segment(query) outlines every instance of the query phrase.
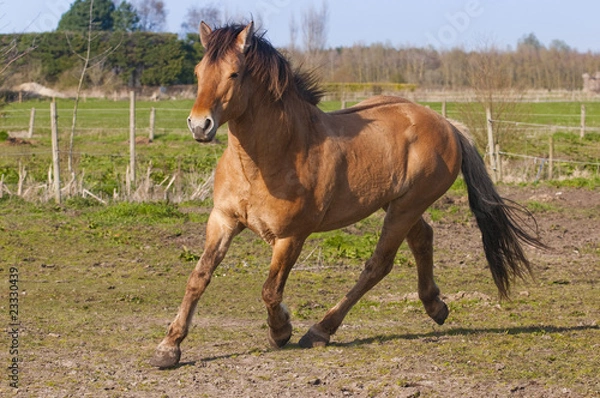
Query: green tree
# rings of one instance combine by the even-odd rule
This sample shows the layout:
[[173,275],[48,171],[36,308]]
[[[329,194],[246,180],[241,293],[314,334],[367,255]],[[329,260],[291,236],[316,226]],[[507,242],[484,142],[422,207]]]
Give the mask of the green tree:
[[[89,27],[90,13],[90,2],[93,0],[75,0],[71,7],[61,18],[56,31],[87,31]],[[116,8],[112,0],[94,0],[92,15],[93,30],[109,31],[113,30],[114,24],[113,14]]]
[[532,48],[536,50],[540,50],[544,47],[543,45],[536,36],[533,32],[526,35],[524,36],[519,40],[518,45],[520,47],[527,46]]
[[112,15],[114,23],[113,26],[114,31],[120,31],[131,32],[140,30],[140,18],[137,12],[132,4],[123,0],[115,10]]
[[192,83],[194,79],[192,58],[196,55],[188,53],[196,51],[193,43],[186,43],[178,39],[176,34],[159,34],[147,32],[135,32],[124,36],[121,44],[117,50],[108,56],[107,60],[114,72],[122,79],[123,83],[130,87],[145,85],[153,86]]
[[196,31],[195,33],[188,33],[182,41],[182,49],[184,53],[184,58],[182,68],[178,80],[182,84],[195,84],[196,82],[195,67],[202,58],[205,50],[200,41],[199,35]]

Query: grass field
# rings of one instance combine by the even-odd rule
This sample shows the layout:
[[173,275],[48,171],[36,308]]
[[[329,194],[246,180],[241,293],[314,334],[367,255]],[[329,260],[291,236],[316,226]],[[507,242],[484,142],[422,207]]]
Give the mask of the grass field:
[[[137,136],[140,141],[137,147],[137,173],[148,185],[166,187],[171,178],[176,177],[170,189],[172,198],[186,198],[205,182],[226,145],[227,136],[222,132],[218,137],[219,142],[211,145],[198,145],[190,139],[185,121],[193,101],[166,101],[156,102],[138,101],[136,115]],[[125,172],[129,162],[129,103],[125,101],[114,101],[91,99],[80,103],[74,146],[74,157],[76,178],[80,186],[107,199],[126,190]],[[19,104],[11,104],[0,111],[0,174],[6,187],[16,192],[20,177],[31,188],[30,193],[48,181],[48,169],[51,163],[49,105],[48,101],[32,101]],[[534,160],[508,163],[507,168],[513,167],[516,180],[532,182],[539,179],[538,166],[540,160],[548,157],[548,135],[554,136],[554,159],[587,163],[556,163],[555,179],[568,179],[562,184],[597,186],[600,180],[600,132],[589,132],[583,140],[579,138],[578,131],[566,130],[529,129],[519,133],[519,137],[501,150],[526,156]],[[557,103],[526,103],[521,113],[522,122],[538,124],[556,124],[568,126],[578,126],[580,122],[580,103]],[[72,117],[73,100],[58,100],[60,140],[62,169],[66,169],[66,156]],[[36,108],[35,130],[33,138],[18,145],[6,142],[7,134],[27,130],[32,106]],[[587,107],[587,127],[600,128],[600,103],[588,102]],[[144,138],[148,136],[151,107],[156,108],[155,140],[150,145]],[[448,103],[448,116],[460,120],[460,104]],[[341,106],[340,102],[322,102],[322,108],[327,111],[337,109]],[[441,113],[441,103],[425,103],[433,109]],[[69,181],[69,177],[62,176],[63,182]],[[157,195],[161,199],[169,194]]]

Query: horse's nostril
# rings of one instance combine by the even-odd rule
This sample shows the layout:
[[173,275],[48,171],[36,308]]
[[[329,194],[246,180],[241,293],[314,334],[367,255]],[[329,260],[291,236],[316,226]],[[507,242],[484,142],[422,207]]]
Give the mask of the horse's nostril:
[[215,125],[215,123],[212,117],[207,117],[202,119],[196,118],[194,119],[191,115],[187,119],[188,128],[194,135],[199,134],[207,134],[211,132]]
[[210,117],[208,117],[205,121],[204,126],[204,130],[207,132],[211,131],[213,129],[214,125],[214,120]]

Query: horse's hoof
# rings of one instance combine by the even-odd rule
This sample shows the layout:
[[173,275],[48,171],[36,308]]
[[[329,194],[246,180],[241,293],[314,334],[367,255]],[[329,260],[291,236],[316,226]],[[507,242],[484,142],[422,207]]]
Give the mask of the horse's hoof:
[[305,335],[301,338],[299,342],[299,346],[303,348],[323,347],[328,344],[330,339],[330,335],[325,332],[321,331],[317,326],[318,325],[313,325]]
[[181,351],[179,347],[170,347],[159,345],[156,350],[153,357],[150,362],[151,365],[160,368],[170,368],[176,366],[179,362],[181,355]]
[[279,349],[286,345],[290,339],[292,334],[292,324],[288,323],[276,334],[274,334],[272,329],[269,328],[268,335],[268,340],[272,348]]
[[442,305],[435,313],[430,315],[431,318],[439,325],[443,325],[449,314],[449,310],[447,306],[444,302],[440,300],[440,302]]

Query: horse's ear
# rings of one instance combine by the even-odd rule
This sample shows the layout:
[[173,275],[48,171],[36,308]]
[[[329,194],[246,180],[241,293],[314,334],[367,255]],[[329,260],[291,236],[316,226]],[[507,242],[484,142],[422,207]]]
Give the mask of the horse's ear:
[[212,30],[209,25],[202,21],[200,24],[199,29],[199,33],[201,42],[204,48],[206,48],[208,40],[208,36],[212,33]]
[[254,24],[252,20],[238,35],[236,42],[237,42],[238,48],[241,52],[245,53],[250,46],[251,41],[254,31]]

